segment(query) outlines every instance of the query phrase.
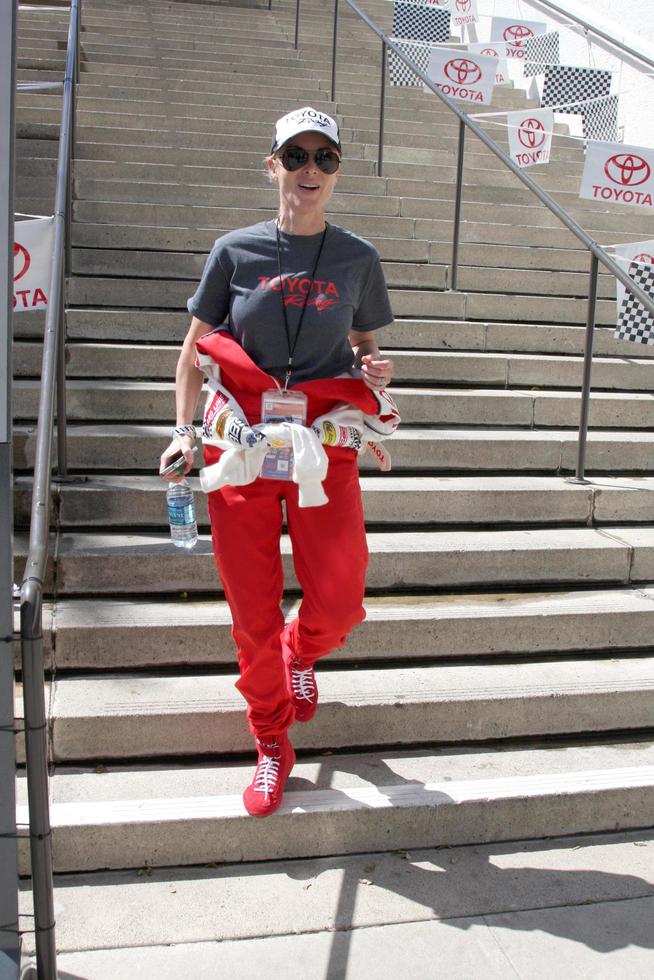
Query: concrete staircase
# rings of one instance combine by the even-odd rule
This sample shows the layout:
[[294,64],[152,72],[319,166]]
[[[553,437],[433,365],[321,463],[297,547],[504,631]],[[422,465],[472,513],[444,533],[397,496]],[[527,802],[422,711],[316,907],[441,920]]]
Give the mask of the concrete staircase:
[[[73,272],[67,301],[70,481],[56,485],[46,614],[52,759],[53,850],[56,872],[97,872],[80,882],[101,891],[111,869],[293,859],[649,826],[654,806],[654,524],[654,351],[614,341],[614,283],[601,276],[586,486],[565,481],[574,469],[588,256],[487,150],[468,140],[459,292],[448,291],[457,123],[437,100],[410,88],[388,91],[384,177],[375,177],[379,43],[348,9],[342,9],[336,104],[328,102],[332,3],[303,0],[300,51],[292,49],[294,4],[273,0],[273,10],[215,3],[85,0],[75,182]],[[362,476],[371,554],[367,620],[343,649],[320,665],[321,708],[315,722],[292,732],[300,754],[283,809],[263,825],[246,817],[239,797],[252,769],[251,745],[235,680],[228,611],[217,587],[202,496],[197,497],[203,533],[194,553],[178,555],[169,543],[163,487],[154,473],[173,415],[173,371],[188,318],[184,307],[218,233],[273,215],[276,202],[262,167],[274,118],[291,107],[310,103],[340,116],[347,157],[330,218],[371,239],[380,249],[397,319],[381,340],[397,362],[395,392],[405,422],[393,445],[394,472],[385,477],[367,468]],[[17,576],[25,556],[43,319],[27,312],[15,318],[15,429]],[[18,211],[47,214],[52,210],[60,96],[18,95]],[[538,179],[601,244],[652,236],[651,222],[638,211],[601,207],[576,197],[583,155],[578,145],[555,137],[554,161]],[[60,79],[65,55],[66,12],[20,11],[18,78]],[[283,543],[289,615],[298,599],[287,542]],[[523,92],[500,87],[493,107],[522,107]],[[370,0],[364,7],[388,30],[392,8],[382,0]]]

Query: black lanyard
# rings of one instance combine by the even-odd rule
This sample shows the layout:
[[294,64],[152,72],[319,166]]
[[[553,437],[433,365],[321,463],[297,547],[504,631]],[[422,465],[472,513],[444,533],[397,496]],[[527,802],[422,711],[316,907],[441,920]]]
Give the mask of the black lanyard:
[[284,292],[284,285],[282,277],[280,230],[276,222],[276,231],[278,274],[280,285],[280,292],[289,356],[285,378],[284,390],[287,390],[291,376],[294,353],[297,346],[299,336],[301,331],[310,293],[313,288],[316,273],[327,233],[328,224],[326,222],[319,248],[310,279],[310,283],[305,295],[303,305],[292,345],[291,346],[290,330]]

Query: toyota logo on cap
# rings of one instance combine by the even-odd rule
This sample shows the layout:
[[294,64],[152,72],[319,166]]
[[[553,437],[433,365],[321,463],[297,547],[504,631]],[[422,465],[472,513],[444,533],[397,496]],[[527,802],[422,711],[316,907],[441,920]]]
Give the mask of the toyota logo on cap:
[[521,144],[529,149],[535,149],[543,144],[547,135],[543,123],[536,118],[528,118],[521,123],[518,129],[518,138]]
[[516,44],[518,46],[522,45],[527,38],[534,36],[533,31],[525,25],[521,24],[516,24],[506,28],[503,34],[503,39],[508,42]]
[[464,58],[458,58],[450,61],[445,64],[444,69],[445,75],[452,81],[460,85],[467,84],[473,84],[479,81],[482,76],[482,69],[474,62]]
[[16,261],[22,259],[22,265],[17,272],[14,273],[13,280],[15,282],[22,278],[26,274],[29,269],[31,261],[30,254],[26,248],[15,241],[13,248],[14,260],[14,267],[16,268]]
[[637,154],[623,153],[612,156],[608,159],[604,166],[605,175],[615,184],[632,187],[641,185],[647,181],[652,173],[649,163]]

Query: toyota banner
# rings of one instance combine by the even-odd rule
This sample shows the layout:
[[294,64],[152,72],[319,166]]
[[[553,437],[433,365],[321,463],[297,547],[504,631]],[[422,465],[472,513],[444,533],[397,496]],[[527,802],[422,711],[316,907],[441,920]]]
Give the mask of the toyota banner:
[[452,0],[451,7],[451,16],[453,24],[457,26],[462,26],[477,23],[479,19],[477,4],[477,0]]
[[579,197],[600,202],[623,204],[652,209],[654,190],[654,148],[630,146],[620,143],[611,143],[590,141],[587,149]]
[[427,75],[445,95],[460,101],[486,105],[491,103],[496,74],[498,59],[492,56],[472,54],[458,50],[443,48],[435,48],[430,51]]
[[520,167],[525,168],[535,165],[548,163],[550,159],[551,145],[554,122],[554,113],[552,109],[533,109],[507,113],[508,138],[510,156]]
[[[654,266],[654,240],[641,241],[617,245],[615,249],[615,255],[616,261],[631,273],[633,265]],[[619,316],[626,290],[624,285],[616,278],[617,311]]]
[[517,19],[493,17],[491,21],[491,42],[504,42],[506,46],[506,56],[510,59],[524,59],[526,52],[526,41],[547,31],[547,25],[543,22],[539,22]]
[[489,42],[471,42],[466,45],[468,51],[475,55],[480,54],[498,58],[496,70],[495,84],[504,84],[510,82],[508,63],[506,55],[506,46],[502,45],[496,45]]
[[54,219],[49,217],[16,222],[14,228],[14,242],[13,309],[14,313],[30,310],[43,309],[47,306],[50,281],[54,236]]

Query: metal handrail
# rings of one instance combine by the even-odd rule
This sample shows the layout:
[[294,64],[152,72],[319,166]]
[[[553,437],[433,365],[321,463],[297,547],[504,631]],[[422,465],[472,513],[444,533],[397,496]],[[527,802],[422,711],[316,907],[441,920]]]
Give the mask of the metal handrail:
[[[451,270],[451,288],[456,289],[458,270],[458,247],[461,216],[464,140],[466,128],[470,129],[502,162],[583,244],[590,252],[592,257],[590,271],[578,446],[575,481],[583,483],[592,365],[592,353],[597,293],[597,279],[600,262],[654,317],[654,301],[562,207],[510,158],[508,154],[462,109],[451,98],[444,94],[416,63],[352,0],[345,0],[349,7],[382,41],[382,80],[385,72],[386,49],[392,51],[423,83],[435,95],[459,118],[459,142],[453,230],[453,246]],[[338,0],[334,0],[331,101],[335,101],[336,54],[338,37]],[[380,130],[378,150],[377,174],[381,176],[383,161],[384,98],[380,102]]]
[[[57,173],[54,213],[54,245],[45,328],[34,469],[29,546],[24,578],[21,586],[20,615],[27,775],[37,966],[39,980],[57,980],[51,837],[48,790],[48,750],[43,651],[42,605],[48,545],[55,387],[58,391],[58,444],[65,443],[65,419],[60,416],[64,384],[62,373],[64,336],[64,280],[67,245],[70,241],[70,211],[74,118],[79,65],[80,0],[71,0]],[[60,476],[63,458],[59,455]]]
[[601,29],[575,14],[568,11],[550,0],[524,0],[527,4],[539,10],[544,7],[553,12],[557,15],[582,27],[587,34],[593,34],[607,42],[612,46],[622,50],[632,58],[636,59],[649,67],[654,69],[654,61],[647,56],[618,39],[613,37]]

